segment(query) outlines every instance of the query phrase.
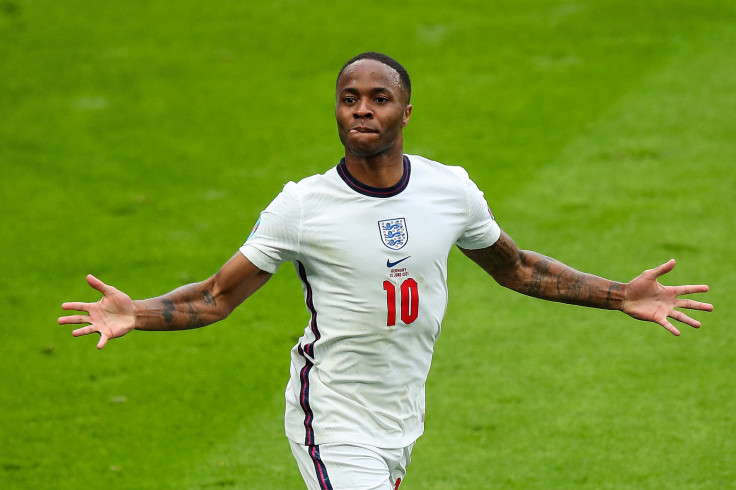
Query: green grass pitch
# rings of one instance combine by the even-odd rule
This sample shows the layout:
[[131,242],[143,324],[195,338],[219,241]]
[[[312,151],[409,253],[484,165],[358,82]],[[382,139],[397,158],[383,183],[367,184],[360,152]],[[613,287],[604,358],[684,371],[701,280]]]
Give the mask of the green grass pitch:
[[710,283],[715,313],[694,315],[705,324],[699,332],[684,326],[681,338],[613,312],[595,311],[533,300],[503,290],[456,251],[450,257],[450,303],[428,382],[427,432],[418,442],[403,489],[736,489],[736,357],[733,290],[736,225],[736,4],[732,1],[580,0],[345,2],[291,0],[232,2],[0,0],[0,204],[2,211],[0,270],[0,487],[12,489],[100,488],[111,489],[299,489],[302,483],[282,431],[283,392],[288,373],[288,352],[308,320],[295,274],[287,267],[225,322],[195,331],[167,334],[136,332],[96,352],[94,338],[73,339],[69,328],[56,325],[62,301],[98,299],[83,279],[88,272],[138,298],[153,296],[211,275],[243,243],[259,213],[285,183],[335,166],[341,153],[333,116],[335,74],[345,60],[364,50],[381,50],[399,59],[412,74],[414,112],[405,133],[405,151],[466,167],[486,195],[499,223],[521,245],[611,279],[626,280],[673,257],[679,265],[663,282]]

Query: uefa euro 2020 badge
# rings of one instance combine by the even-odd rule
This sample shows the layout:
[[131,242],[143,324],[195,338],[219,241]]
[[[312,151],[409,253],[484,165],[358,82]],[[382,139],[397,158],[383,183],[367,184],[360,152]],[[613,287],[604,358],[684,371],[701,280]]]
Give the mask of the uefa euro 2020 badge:
[[393,218],[395,219],[380,220],[378,223],[380,233],[383,244],[391,250],[398,250],[404,247],[408,241],[408,232],[405,219],[403,218]]
[[246,242],[250,240],[253,237],[257,230],[261,222],[261,218],[259,217],[252,230],[250,234],[246,240]]

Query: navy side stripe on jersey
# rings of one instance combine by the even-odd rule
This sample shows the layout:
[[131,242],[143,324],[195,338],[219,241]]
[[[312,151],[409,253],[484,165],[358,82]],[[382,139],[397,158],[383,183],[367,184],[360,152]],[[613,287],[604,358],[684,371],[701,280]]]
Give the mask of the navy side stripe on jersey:
[[306,292],[306,305],[311,314],[310,326],[316,340],[303,347],[300,345],[298,349],[299,353],[305,358],[305,364],[300,373],[300,404],[305,414],[304,422],[305,430],[305,446],[313,446],[315,441],[313,425],[314,414],[310,406],[309,389],[309,374],[313,366],[311,359],[314,359],[314,344],[320,339],[320,335],[317,325],[317,313],[313,303],[312,290],[311,286],[308,281],[305,266],[297,260],[299,276],[305,286]]
[[309,453],[314,463],[317,479],[320,485],[320,490],[333,490],[326,468],[320,456],[319,450],[319,446],[310,446],[309,449]]
[[[314,415],[309,402],[309,374],[313,366],[312,362],[305,357],[306,363],[301,371],[300,376],[301,387],[300,394],[300,403],[305,415],[304,421],[305,431],[305,445],[310,445],[314,443],[314,431],[312,426]],[[305,355],[300,346],[299,350],[300,354]]]
[[399,182],[392,187],[382,188],[374,187],[366,185],[360,182],[351,175],[348,170],[345,161],[343,157],[336,168],[339,175],[346,184],[355,191],[367,196],[382,198],[392,197],[402,192],[407,186],[410,178],[411,168],[410,162],[408,157],[404,154],[403,159],[403,175]]

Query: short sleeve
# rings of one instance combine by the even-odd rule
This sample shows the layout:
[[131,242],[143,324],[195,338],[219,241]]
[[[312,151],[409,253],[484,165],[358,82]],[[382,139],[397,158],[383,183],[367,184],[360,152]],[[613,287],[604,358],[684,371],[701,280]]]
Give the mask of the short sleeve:
[[467,222],[466,227],[463,233],[456,242],[459,247],[472,250],[483,248],[493,245],[498,239],[501,231],[486,201],[483,193],[471,179],[467,177],[466,189],[467,211]]
[[275,273],[283,262],[294,260],[298,252],[301,215],[301,205],[296,191],[296,183],[290,182],[285,185],[283,190],[267,207],[261,214],[249,237],[240,249],[241,253],[260,269],[270,273]]

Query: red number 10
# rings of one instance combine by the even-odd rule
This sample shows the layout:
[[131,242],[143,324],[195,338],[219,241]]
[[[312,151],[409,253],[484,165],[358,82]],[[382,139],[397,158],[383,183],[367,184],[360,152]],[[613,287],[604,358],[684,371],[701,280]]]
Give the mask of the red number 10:
[[[419,302],[417,282],[414,279],[410,278],[404,281],[400,286],[401,306],[400,304],[401,314],[401,321],[407,325],[413,322],[417,319]],[[389,281],[384,281],[383,288],[387,294],[387,326],[393,326],[396,324],[396,286]]]

